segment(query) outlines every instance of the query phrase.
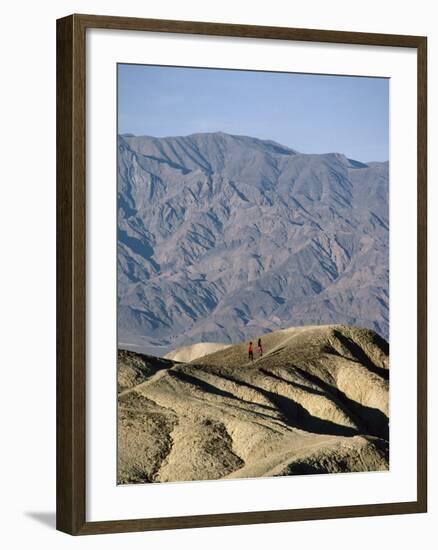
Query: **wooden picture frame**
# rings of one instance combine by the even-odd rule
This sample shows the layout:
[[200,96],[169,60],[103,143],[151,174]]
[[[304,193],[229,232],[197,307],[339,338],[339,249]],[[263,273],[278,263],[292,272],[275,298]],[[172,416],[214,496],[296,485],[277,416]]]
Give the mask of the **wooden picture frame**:
[[[211,23],[145,19],[76,14],[57,20],[57,529],[73,535],[280,522],[426,512],[427,508],[427,305],[427,256],[427,41],[425,37]],[[418,122],[417,193],[418,236],[417,243],[417,298],[418,320],[417,365],[417,500],[401,502],[315,508],[136,519],[90,522],[86,521],[86,315],[86,156],[85,137],[86,119],[85,96],[86,60],[85,34],[91,28],[252,38],[398,47],[415,49],[417,53],[417,118]]]

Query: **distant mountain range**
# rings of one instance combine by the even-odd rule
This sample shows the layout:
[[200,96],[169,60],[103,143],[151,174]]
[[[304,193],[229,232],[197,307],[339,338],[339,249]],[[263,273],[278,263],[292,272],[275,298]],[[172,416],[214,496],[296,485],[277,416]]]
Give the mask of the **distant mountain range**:
[[199,342],[234,343],[289,326],[341,323],[371,328],[388,340],[389,332],[389,255],[388,162],[360,163],[337,153],[321,154],[303,154],[272,141],[217,132],[165,138],[125,135],[118,137],[118,336],[120,348],[161,356],[176,348]]

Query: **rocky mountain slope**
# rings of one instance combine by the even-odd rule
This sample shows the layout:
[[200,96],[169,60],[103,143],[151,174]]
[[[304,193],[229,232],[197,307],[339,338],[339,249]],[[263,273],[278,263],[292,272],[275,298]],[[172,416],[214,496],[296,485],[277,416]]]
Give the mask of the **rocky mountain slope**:
[[213,133],[171,138],[120,136],[118,162],[118,326],[120,347],[161,356],[181,346],[201,342],[235,343],[259,334],[293,325],[342,323],[371,328],[388,339],[388,163],[359,163],[339,154],[312,155],[302,154],[274,142],[242,136]]
[[118,483],[138,483],[288,475],[299,474],[388,470],[388,392],[389,376],[387,343],[373,331],[340,325],[290,328],[263,336],[264,355],[253,362],[248,362],[245,343],[234,345],[189,363],[181,363],[119,350],[118,373],[119,392],[118,441]]

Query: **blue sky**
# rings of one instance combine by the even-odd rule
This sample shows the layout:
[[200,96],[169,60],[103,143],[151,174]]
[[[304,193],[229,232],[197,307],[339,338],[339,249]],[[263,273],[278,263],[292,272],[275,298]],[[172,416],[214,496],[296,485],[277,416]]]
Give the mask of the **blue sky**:
[[332,76],[248,71],[184,68],[118,64],[118,132],[161,137],[187,135],[192,133],[221,131],[229,133],[274,140],[304,153],[317,153],[338,152],[363,162],[389,160],[389,80],[376,78]]

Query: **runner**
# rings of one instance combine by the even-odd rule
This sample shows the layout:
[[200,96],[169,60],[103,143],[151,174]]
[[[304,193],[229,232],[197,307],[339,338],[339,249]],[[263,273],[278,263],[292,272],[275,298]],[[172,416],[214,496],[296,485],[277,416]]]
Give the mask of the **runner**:
[[252,341],[250,341],[248,347],[248,361],[249,359],[252,363],[254,359],[253,354],[253,348]]
[[261,338],[258,339],[257,349],[259,357],[262,357],[263,355],[263,350],[262,345]]

